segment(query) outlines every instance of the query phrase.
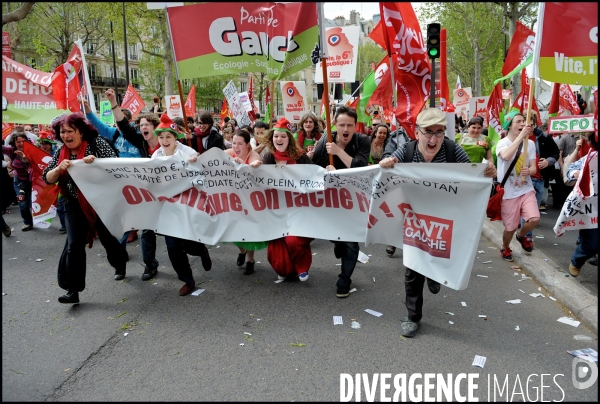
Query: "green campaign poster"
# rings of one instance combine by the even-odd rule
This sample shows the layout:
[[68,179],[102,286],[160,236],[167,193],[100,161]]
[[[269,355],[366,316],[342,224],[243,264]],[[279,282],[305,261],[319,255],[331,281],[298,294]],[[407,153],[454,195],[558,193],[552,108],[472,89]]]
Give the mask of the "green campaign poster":
[[112,126],[115,122],[113,113],[111,109],[110,101],[101,101],[100,104],[100,120],[107,125]]

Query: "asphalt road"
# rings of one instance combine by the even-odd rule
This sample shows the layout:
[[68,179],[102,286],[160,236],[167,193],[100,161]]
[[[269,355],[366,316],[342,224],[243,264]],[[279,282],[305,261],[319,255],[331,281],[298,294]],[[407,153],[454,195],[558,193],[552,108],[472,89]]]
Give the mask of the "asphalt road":
[[[552,301],[538,284],[510,268],[509,264],[499,259],[498,247],[481,238],[468,289],[456,291],[443,287],[437,296],[425,291],[424,317],[416,338],[406,340],[400,336],[400,320],[405,314],[401,250],[388,259],[382,245],[361,246],[361,251],[371,255],[369,264],[358,263],[352,280],[355,291],[346,299],[335,298],[335,284],[339,270],[330,241],[313,241],[313,261],[308,282],[290,281],[275,283],[277,276],[267,263],[265,250],[256,253],[257,273],[245,277],[235,263],[238,248],[227,244],[211,247],[213,270],[205,273],[196,257],[191,258],[196,283],[206,291],[198,296],[178,297],[179,282],[169,263],[163,238],[158,239],[159,274],[151,281],[143,282],[139,240],[127,246],[131,258],[124,281],[114,281],[102,247],[97,241],[88,253],[87,287],[78,305],[60,305],[56,298],[64,292],[56,284],[56,264],[66,236],[58,234],[56,221],[51,228],[22,233],[18,210],[4,217],[15,230],[11,238],[2,238],[2,401],[337,401],[341,399],[340,374],[365,374],[370,384],[377,373],[388,373],[399,378],[431,373],[445,377],[472,374],[477,387],[472,395],[480,400],[598,401],[598,381],[586,389],[576,389],[572,382],[573,357],[566,350],[598,347],[597,336],[582,324],[576,328],[556,321],[561,317],[571,315],[558,301]],[[488,358],[483,368],[472,366],[475,354]],[[467,396],[466,381],[459,384],[459,394]],[[333,325],[333,316],[343,316],[343,325]],[[369,314],[365,308],[384,313],[380,318]],[[366,388],[362,385],[360,400],[368,400]],[[375,400],[380,401],[380,384],[376,384]],[[500,387],[506,382],[502,395],[494,385],[495,378]],[[391,388],[386,395],[390,398],[396,391],[390,379]],[[521,304],[506,304],[506,300],[521,299]],[[350,328],[353,320],[360,323],[361,329]],[[529,297],[529,293],[543,293],[545,297]],[[577,334],[591,339],[575,340]]]

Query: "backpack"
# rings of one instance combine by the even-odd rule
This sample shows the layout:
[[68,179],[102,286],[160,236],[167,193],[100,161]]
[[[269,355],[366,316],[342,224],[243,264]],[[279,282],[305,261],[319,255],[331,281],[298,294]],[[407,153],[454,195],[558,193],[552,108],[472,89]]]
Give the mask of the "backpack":
[[[455,142],[449,139],[444,137],[444,143],[446,146],[446,162],[451,163],[456,162],[455,155]],[[404,162],[412,162],[414,158],[414,154],[416,149],[417,140],[412,140],[406,144],[405,154],[404,155]],[[407,159],[409,155],[411,157]]]

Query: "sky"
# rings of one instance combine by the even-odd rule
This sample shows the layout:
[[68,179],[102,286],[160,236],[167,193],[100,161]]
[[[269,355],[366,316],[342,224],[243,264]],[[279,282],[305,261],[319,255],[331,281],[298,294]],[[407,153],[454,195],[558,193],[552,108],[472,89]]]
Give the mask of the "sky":
[[[379,14],[379,2],[367,2],[357,3],[349,2],[345,3],[339,2],[324,2],[324,8],[325,18],[332,19],[342,14],[347,19],[349,19],[351,10],[355,10],[359,12],[362,17],[366,20],[372,19],[374,14]],[[420,3],[413,2],[413,7],[416,13]]]

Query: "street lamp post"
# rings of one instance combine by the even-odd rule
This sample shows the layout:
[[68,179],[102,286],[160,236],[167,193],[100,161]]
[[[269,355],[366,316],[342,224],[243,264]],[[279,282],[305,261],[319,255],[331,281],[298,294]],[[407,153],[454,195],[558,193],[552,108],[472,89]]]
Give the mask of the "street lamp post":
[[125,58],[125,63],[126,83],[125,88],[127,89],[128,86],[130,81],[129,80],[128,56],[127,34],[126,25],[126,23],[125,4],[126,3],[122,2],[123,18],[124,32],[124,36]]

